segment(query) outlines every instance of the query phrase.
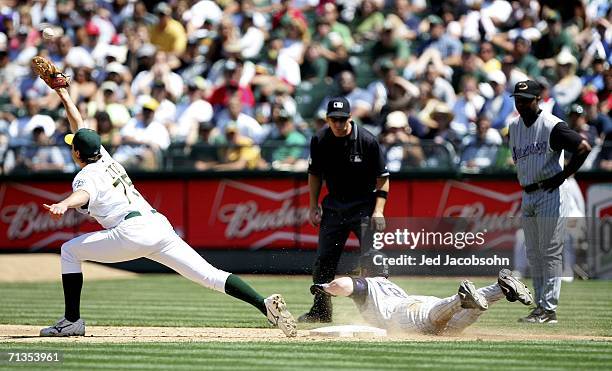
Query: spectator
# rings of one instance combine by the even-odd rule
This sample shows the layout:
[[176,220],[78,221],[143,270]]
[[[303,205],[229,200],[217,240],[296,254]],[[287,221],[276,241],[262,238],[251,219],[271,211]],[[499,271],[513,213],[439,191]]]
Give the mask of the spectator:
[[284,170],[303,171],[307,169],[308,164],[304,157],[307,147],[308,142],[305,136],[296,129],[290,113],[284,109],[280,108],[275,120],[276,134],[271,136],[265,142],[263,151],[268,153],[263,157],[269,161],[274,169]]
[[[378,33],[382,30],[385,19],[384,15],[380,10],[379,4],[382,5],[383,1],[371,0],[363,0],[361,3],[353,22],[354,35],[357,42],[371,41],[377,39]],[[392,23],[389,28],[393,29]]]
[[64,171],[66,165],[61,150],[56,146],[52,145],[43,127],[38,126],[33,129],[32,133],[33,145],[31,157],[29,155],[26,160],[28,164],[29,169],[33,171]]
[[47,137],[51,136],[55,130],[55,123],[51,117],[45,114],[40,113],[41,109],[39,97],[34,94],[28,94],[24,96],[23,103],[27,112],[24,115],[14,119],[9,126],[8,130],[11,145],[22,145],[31,143],[32,138],[31,134],[35,128],[39,127],[43,128]]
[[185,142],[192,145],[196,140],[198,131],[198,123],[205,122],[211,122],[213,115],[213,107],[209,102],[203,99],[208,88],[206,80],[201,77],[197,77],[188,83],[187,90],[187,96],[177,106],[177,115],[176,120],[177,124],[174,128],[175,132],[169,132],[173,140],[179,142]]
[[514,47],[512,50],[512,55],[514,59],[514,63],[516,67],[520,69],[525,73],[532,79],[536,79],[541,76],[541,71],[539,66],[538,61],[534,56],[530,54],[531,41],[527,39],[522,36],[520,36],[515,39],[514,43]]
[[554,58],[564,49],[568,49],[574,52],[574,44],[566,30],[563,29],[561,18],[558,12],[550,9],[545,16],[545,19],[547,27],[542,36],[533,46],[533,53],[543,67],[554,67]]
[[388,59],[382,59],[377,63],[376,68],[381,78],[369,84],[367,89],[369,93],[373,98],[373,103],[372,112],[377,115],[383,111],[387,112],[404,109],[410,104],[410,102],[419,95],[418,87],[402,77],[398,75],[394,63]]
[[556,102],[560,105],[562,109],[567,109],[571,104],[577,100],[581,93],[582,87],[582,82],[580,78],[575,75],[577,64],[576,58],[567,50],[563,50],[556,58],[558,79],[556,84],[552,87],[552,94],[555,98]]
[[379,61],[381,58],[392,59],[395,68],[404,69],[409,61],[410,55],[409,47],[406,41],[396,37],[392,22],[385,22],[379,38],[375,43],[371,50],[371,54]]
[[455,121],[459,124],[463,125],[465,129],[464,133],[468,133],[471,126],[476,122],[477,118],[483,107],[485,102],[485,98],[479,94],[478,87],[478,83],[476,77],[470,75],[466,75],[462,83],[460,91],[462,91],[457,100],[453,108],[453,112],[455,116]]
[[425,156],[421,147],[419,138],[413,135],[408,124],[408,118],[404,112],[400,111],[394,111],[389,114],[386,119],[385,130],[381,135],[381,143],[384,149],[387,168],[392,172],[397,172],[406,168],[418,168],[424,165]]
[[99,92],[101,92],[101,97],[97,105],[97,109],[107,113],[113,125],[117,127],[123,127],[131,118],[130,113],[125,105],[118,102],[117,95],[120,90],[119,86],[113,81],[106,81],[100,85]]
[[245,59],[253,59],[259,55],[265,42],[265,32],[257,26],[254,20],[255,15],[252,11],[244,14],[244,17],[241,26],[242,35],[239,41],[241,49],[241,57]]
[[94,117],[96,125],[95,126],[96,130],[100,136],[101,140],[101,144],[106,148],[110,150],[115,148],[120,145],[121,141],[121,136],[118,129],[113,123],[108,113],[103,111],[97,111]]
[[574,104],[568,109],[567,120],[568,127],[573,130],[582,136],[591,146],[595,146],[596,142],[598,138],[597,128],[588,124],[586,115],[584,109],[580,104]]
[[447,65],[456,64],[462,51],[462,46],[460,41],[456,38],[448,33],[442,19],[436,15],[429,15],[426,20],[429,29],[429,33],[422,34],[430,36],[427,39],[423,40],[421,46],[419,47],[420,51],[424,51],[429,48],[433,48],[439,52],[443,62]]
[[[155,55],[155,61],[150,70],[144,70],[137,74],[132,82],[131,87],[132,94],[136,96],[141,95],[150,95],[152,87],[156,83],[163,83],[173,101],[178,98],[183,94],[184,83],[181,76],[172,71],[168,62],[168,58],[166,53],[162,51],[158,51]],[[145,46],[145,48],[150,48],[149,46]]]
[[476,133],[464,138],[463,143],[464,148],[461,157],[461,166],[464,171],[470,171],[470,172],[483,170],[491,167],[495,165],[499,149],[502,143],[502,139],[498,131],[491,127],[491,120],[485,116],[480,116],[476,122]]
[[219,164],[219,150],[216,145],[219,132],[210,121],[202,121],[197,124],[197,134],[198,132],[197,140],[191,148],[190,158],[194,163],[195,169],[201,171],[210,170]]
[[255,145],[252,139],[240,135],[236,124],[230,123],[225,128],[225,136],[224,141],[225,147],[220,150],[219,158],[220,162],[212,168],[219,171],[234,170],[251,170],[256,169],[261,160],[259,147]]
[[155,13],[159,18],[159,19],[156,25],[150,27],[149,31],[151,43],[157,47],[161,51],[175,55],[178,55],[185,50],[187,42],[187,36],[184,28],[182,24],[176,20],[172,18],[172,10],[169,5],[164,2],[159,2],[155,8]]
[[585,110],[586,119],[590,127],[595,128],[598,137],[602,138],[602,139],[612,132],[612,118],[599,110],[598,107],[600,103],[597,95],[591,90],[586,90],[582,97],[583,106]]
[[486,115],[491,120],[491,124],[494,129],[500,129],[506,126],[506,122],[514,110],[514,105],[513,100],[510,95],[506,90],[506,77],[504,73],[500,71],[495,71],[488,74],[489,84],[493,91],[492,96],[486,101],[482,110],[481,114]]
[[338,12],[337,7],[334,3],[328,2],[323,5],[323,17],[326,22],[330,25],[331,29],[330,31],[337,34],[341,37],[343,46],[350,51],[354,43],[349,27],[339,21],[338,20]]
[[222,81],[212,92],[209,98],[207,99],[216,111],[222,110],[228,103],[231,96],[237,92],[238,92],[242,102],[243,108],[249,112],[253,111],[255,104],[255,98],[252,90],[249,84],[240,84],[240,78],[242,75],[242,61],[230,59],[225,62]]
[[241,137],[250,138],[254,143],[259,144],[264,140],[265,133],[260,124],[252,117],[242,112],[242,104],[240,94],[234,94],[229,100],[227,108],[218,115],[217,122],[217,127],[221,132],[225,132],[226,127],[231,124],[236,126]]
[[332,31],[331,24],[329,21],[324,18],[317,19],[316,31],[311,44],[314,53],[322,58],[326,61],[328,66],[327,71],[327,76],[335,78],[337,74],[344,70],[351,68],[348,58],[348,50],[342,38],[337,32]]
[[150,97],[143,105],[141,111],[121,129],[121,144],[115,153],[113,157],[124,166],[130,168],[139,167],[146,170],[154,170],[158,168],[160,150],[164,150],[170,145],[170,138],[166,129],[163,124],[154,120],[155,112],[159,106],[159,102]]
[[495,46],[490,42],[484,41],[486,42],[481,43],[480,46],[479,56],[483,63],[481,67],[484,72],[487,73],[501,69],[501,64],[496,55]]

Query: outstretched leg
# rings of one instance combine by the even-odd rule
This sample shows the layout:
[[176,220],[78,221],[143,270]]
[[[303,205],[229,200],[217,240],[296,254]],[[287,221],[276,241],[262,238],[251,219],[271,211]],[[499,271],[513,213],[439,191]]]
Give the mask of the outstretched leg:
[[[509,302],[519,301],[525,305],[529,305],[533,303],[533,297],[525,284],[513,276],[510,270],[506,269],[502,269],[499,273],[497,283],[478,289],[478,291],[487,301],[489,306],[505,297]],[[457,334],[461,332],[474,323],[475,323],[483,312],[479,310],[471,309],[464,309],[455,314],[452,319],[448,321],[445,333]]]
[[284,300],[280,295],[276,294],[266,298],[262,296],[238,276],[214,267],[203,258],[185,242],[175,235],[170,242],[160,251],[147,256],[147,258],[158,262],[174,270],[183,276],[205,287],[227,294],[252,305],[265,315],[272,324],[278,326],[288,336],[296,336],[297,332],[294,319],[286,308]]
[[473,308],[473,310],[482,311],[486,310],[489,307],[486,299],[475,287],[471,281],[463,280],[460,285],[457,294],[447,298],[441,299],[435,302],[429,310],[428,318],[433,325],[437,328],[443,329],[451,318],[457,313],[463,309],[468,308]]

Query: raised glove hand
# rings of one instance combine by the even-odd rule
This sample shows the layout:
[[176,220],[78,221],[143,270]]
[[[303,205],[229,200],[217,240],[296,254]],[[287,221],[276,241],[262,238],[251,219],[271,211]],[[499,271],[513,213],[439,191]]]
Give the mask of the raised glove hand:
[[36,56],[32,58],[31,67],[34,73],[40,77],[50,88],[54,89],[65,88],[69,86],[69,78],[58,69],[52,62],[45,58],[40,56]]

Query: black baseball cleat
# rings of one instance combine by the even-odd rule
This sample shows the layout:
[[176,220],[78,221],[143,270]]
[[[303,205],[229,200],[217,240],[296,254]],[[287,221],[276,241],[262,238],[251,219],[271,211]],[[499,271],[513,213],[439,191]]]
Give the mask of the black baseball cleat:
[[539,308],[535,309],[540,309],[536,314],[532,314],[518,321],[525,323],[536,323],[540,324],[543,323],[554,324],[558,323],[556,312],[552,310],[546,310]]
[[499,272],[498,279],[498,284],[505,296],[508,301],[513,302],[518,301],[525,305],[531,305],[533,302],[533,298],[531,293],[526,285],[522,282],[513,276],[511,271],[507,269],[503,269]]
[[468,309],[478,309],[484,311],[488,309],[488,303],[486,299],[482,294],[478,292],[473,283],[467,280],[461,282],[458,290],[458,294],[461,301],[461,307]]
[[312,310],[298,317],[298,322],[301,323],[328,323],[332,322],[332,317],[330,313],[325,313],[313,312]]
[[542,309],[544,308],[536,307],[526,316],[518,319],[518,322],[525,323],[536,323],[535,318],[541,315],[544,310]]

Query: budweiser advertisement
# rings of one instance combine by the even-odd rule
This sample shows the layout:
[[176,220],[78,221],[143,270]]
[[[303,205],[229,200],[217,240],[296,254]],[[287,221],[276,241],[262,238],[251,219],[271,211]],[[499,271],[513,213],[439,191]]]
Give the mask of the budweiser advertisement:
[[[145,180],[136,182],[136,186],[155,208],[167,216],[177,232],[192,246],[199,249],[238,249],[287,248],[314,249],[317,245],[317,230],[308,223],[309,188],[305,180],[291,179],[225,179]],[[518,217],[521,199],[521,190],[514,180],[483,181],[429,180],[393,180],[385,215],[393,218],[416,217],[460,217],[473,221],[468,230],[487,230],[491,247],[509,247],[520,222]],[[0,187],[0,248],[23,249],[57,248],[66,240],[80,234],[101,229],[96,223],[86,216],[72,211],[60,221],[52,221],[42,207],[42,203],[56,202],[66,196],[70,190],[69,182],[24,182],[20,183],[3,183]],[[351,236],[348,245],[354,247],[359,246],[355,236]]]
[[[40,249],[59,248],[63,242],[81,234],[98,230],[102,228],[93,219],[72,209],[59,221],[52,220],[42,205],[60,201],[70,194],[70,182],[32,182],[30,183],[3,183],[0,187],[0,248],[9,249],[22,249],[35,251]],[[162,211],[170,218],[179,234],[184,234],[183,204],[181,200],[182,184],[178,182],[155,182],[142,182],[137,184],[138,188],[154,207]]]

